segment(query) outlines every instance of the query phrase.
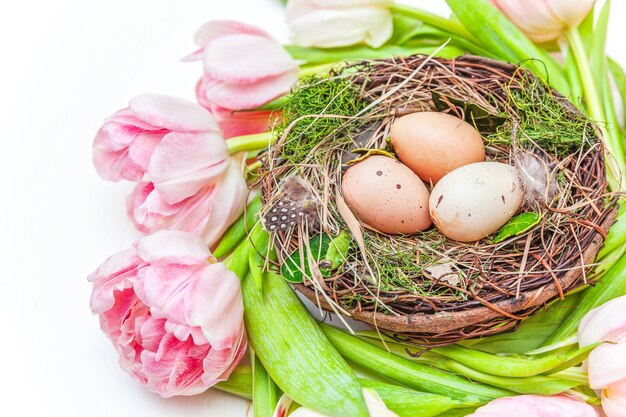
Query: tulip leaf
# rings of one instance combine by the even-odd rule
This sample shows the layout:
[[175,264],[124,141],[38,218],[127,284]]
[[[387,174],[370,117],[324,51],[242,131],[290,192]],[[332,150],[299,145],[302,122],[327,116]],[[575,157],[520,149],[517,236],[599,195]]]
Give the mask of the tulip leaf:
[[497,128],[506,122],[506,118],[492,114],[476,104],[463,100],[444,95],[434,90],[431,94],[433,103],[437,110],[444,111],[451,109],[457,109],[459,113],[463,114],[466,122],[474,126],[483,134],[492,133],[496,132]]
[[501,242],[511,237],[525,233],[541,221],[541,214],[533,212],[524,212],[514,217],[498,231],[492,242],[497,243]]
[[[308,245],[321,274],[324,277],[328,277],[345,263],[351,240],[348,234],[343,230],[338,236],[332,237],[327,234],[319,234],[314,236],[309,240]],[[307,250],[303,247],[293,252],[285,261],[281,268],[281,275],[288,281],[294,283],[302,283],[305,277],[312,277]]]
[[413,18],[399,15],[393,15],[393,35],[389,42],[391,44],[402,45],[414,37],[419,35],[421,33],[424,26],[423,22]]
[[570,93],[570,88],[557,61],[536,45],[498,9],[488,0],[445,0],[455,15],[466,28],[471,31],[473,36],[480,41],[482,47],[494,53],[502,60],[517,64],[523,64],[538,74],[553,87],[566,97]]

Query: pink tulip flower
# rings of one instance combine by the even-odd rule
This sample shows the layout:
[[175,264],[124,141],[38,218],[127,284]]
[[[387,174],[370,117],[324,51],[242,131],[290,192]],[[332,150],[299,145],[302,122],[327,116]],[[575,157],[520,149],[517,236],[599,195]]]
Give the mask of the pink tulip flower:
[[491,0],[495,5],[510,19],[531,39],[536,42],[545,42],[557,39],[566,29],[578,26],[586,17],[593,7],[595,0]]
[[122,179],[140,181],[146,173],[164,200],[173,205],[193,195],[219,178],[229,165],[229,153],[217,123],[208,111],[200,106],[188,101],[168,96],[145,94],[131,100],[128,108],[118,111],[107,120],[97,133],[93,146],[93,157],[95,166],[98,172],[104,179],[115,181]]
[[210,184],[198,191],[195,195],[174,204],[169,204],[151,182],[139,182],[127,201],[128,216],[138,229],[146,234],[165,229],[186,231],[201,237],[209,247],[213,247],[219,240],[228,227],[241,215],[245,207],[248,190],[245,180],[236,164],[232,163],[219,179],[219,182]]
[[121,367],[154,392],[163,397],[199,394],[218,382],[226,380],[244,355],[247,343],[243,321],[243,303],[238,278],[221,263],[214,262],[206,244],[199,238],[189,233],[174,231],[163,231],[141,239],[135,246],[111,256],[87,279],[94,284],[90,305],[92,312],[99,315],[101,327],[118,352]]
[[607,417],[626,417],[626,295],[612,300],[590,311],[582,320],[578,331],[578,340],[581,347],[600,342],[604,342],[590,353],[587,362],[588,377],[590,387],[601,391],[602,406]]
[[287,21],[290,28],[292,41],[297,45],[305,47],[333,48],[365,43],[375,48],[382,46],[393,34],[393,22],[389,7],[393,4],[393,0],[290,0],[287,7]]
[[590,405],[578,399],[561,395],[548,397],[544,396],[530,395],[520,395],[520,396],[500,398],[493,401],[477,409],[474,413],[466,417],[598,417],[599,415],[595,409]]
[[199,103],[211,111],[216,117],[227,137],[244,134],[259,133],[268,129],[267,112],[256,113],[251,111],[289,92],[291,85],[298,79],[299,67],[297,62],[267,33],[256,27],[233,21],[218,20],[209,22],[202,26],[195,35],[194,41],[201,48],[185,60],[202,60],[204,68],[204,75],[199,81],[196,88]]

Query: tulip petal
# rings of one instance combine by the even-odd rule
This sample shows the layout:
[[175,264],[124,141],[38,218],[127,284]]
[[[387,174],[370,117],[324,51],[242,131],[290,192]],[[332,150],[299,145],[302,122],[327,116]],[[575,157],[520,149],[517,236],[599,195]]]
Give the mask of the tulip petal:
[[154,150],[163,138],[163,134],[159,133],[145,133],[137,136],[135,140],[128,146],[128,154],[131,161],[143,171],[147,171],[151,156]]
[[626,417],[626,379],[613,384],[612,384],[604,390],[602,392],[601,398],[603,411],[604,411],[607,417]]
[[205,49],[203,59],[205,72],[208,76],[224,82],[235,83],[251,83],[264,78],[277,75],[295,69],[298,65],[281,45],[271,39],[247,34],[236,34],[219,38],[210,43]]
[[[225,138],[228,138],[245,135],[260,133],[268,131],[278,117],[277,112],[267,111],[236,111],[208,104],[211,108],[211,112],[215,117]],[[203,95],[203,92],[198,93]]]
[[388,7],[394,4],[394,0],[304,0],[302,1],[310,3],[313,7],[322,8],[342,7],[361,6],[375,6]]
[[122,179],[126,179],[132,181],[140,181],[144,174],[144,172],[130,160],[128,148],[116,151],[111,150],[111,148],[108,136],[101,128],[94,139],[92,156],[94,166],[97,172],[103,179],[116,182]]
[[152,125],[170,130],[184,132],[218,132],[219,129],[215,121],[207,110],[190,101],[174,97],[152,94],[143,94],[134,98],[129,104],[130,108],[134,115]]
[[220,183],[216,188],[214,197],[210,201],[211,206],[209,220],[200,234],[204,241],[211,247],[216,244],[229,227],[238,219],[245,209],[248,189],[245,179],[241,172],[235,164],[231,164]]
[[548,5],[556,16],[568,27],[576,27],[583,21],[590,12],[596,0],[578,0],[574,1],[570,0],[549,0]]
[[198,29],[194,36],[194,42],[199,46],[203,48],[208,44],[214,40],[224,36],[238,34],[248,34],[271,39],[271,36],[266,32],[254,26],[240,22],[229,20],[214,20],[206,23]]
[[132,287],[135,280],[134,278],[142,262],[137,255],[137,250],[134,248],[130,248],[110,256],[104,263],[99,266],[97,270],[88,276],[88,281],[93,283],[94,287],[92,293],[90,305],[92,311],[96,314],[102,313],[114,306],[114,292],[123,290]]
[[605,343],[593,349],[588,358],[588,375],[590,387],[594,389],[602,389],[607,387],[611,384],[615,383],[626,378],[626,343]]
[[515,0],[493,0],[497,7],[501,9],[513,22],[535,42],[544,42],[558,38],[565,28],[565,24],[550,6],[548,0],[529,0],[525,1]]
[[300,46],[330,48],[345,46],[361,43],[365,43],[375,48],[382,46],[391,36],[393,31],[393,24],[391,14],[388,9],[381,7],[355,7],[342,9],[321,9],[302,14],[289,21],[293,42]]
[[189,233],[178,231],[160,231],[149,236],[144,237],[138,241],[137,251],[140,258],[146,262],[158,265],[163,264],[186,265],[194,265],[204,263],[211,255],[207,246],[201,238]]
[[230,162],[227,146],[221,134],[215,133],[207,133],[199,134],[171,132],[165,136],[161,142],[154,150],[147,172],[163,199],[172,205],[194,195],[206,186],[215,182],[228,166]]
[[561,395],[549,397],[534,395],[521,395],[514,397],[508,397],[497,399],[477,409],[475,413],[469,415],[466,417],[598,417],[598,414],[594,408],[588,404],[578,399]]
[[578,339],[580,347],[584,347],[601,341],[618,342],[626,336],[626,295],[612,300],[594,309],[587,313],[579,325],[578,334]]
[[243,84],[219,82],[206,77],[203,80],[202,90],[207,101],[220,107],[235,110],[240,110],[253,109],[289,92],[290,86],[298,80],[298,70],[296,69],[273,77],[268,77],[251,84]]
[[203,382],[209,386],[213,386],[215,383],[227,380],[230,375],[246,353],[247,345],[247,341],[244,327],[242,326],[240,335],[235,345],[231,348],[220,350],[212,349],[206,357],[203,364],[204,368],[204,373],[202,377]]

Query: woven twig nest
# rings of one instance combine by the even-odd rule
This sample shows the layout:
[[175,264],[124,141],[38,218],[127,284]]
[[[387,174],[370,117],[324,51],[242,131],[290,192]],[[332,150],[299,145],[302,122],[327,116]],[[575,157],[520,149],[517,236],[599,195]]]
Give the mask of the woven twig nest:
[[[303,281],[294,285],[304,296],[326,309],[367,323],[382,331],[419,344],[445,343],[506,331],[547,303],[592,280],[590,267],[614,218],[614,201],[607,193],[603,149],[597,130],[572,104],[521,67],[469,55],[453,60],[414,56],[410,58],[366,61],[333,71],[330,75],[302,81],[283,110],[283,123],[275,128],[279,140],[261,158],[264,168],[260,181],[263,202],[262,217],[282,263],[298,252]],[[389,127],[398,116],[420,111],[443,111],[463,118],[478,129],[484,140],[487,160],[514,164],[519,153],[529,154],[546,163],[549,186],[555,191],[525,203],[522,209],[540,215],[537,225],[495,244],[490,236],[475,243],[460,243],[446,238],[434,229],[408,236],[389,236],[347,221],[341,210],[341,180],[348,161],[355,158],[354,149],[388,149]],[[331,274],[322,274],[309,244],[316,234],[336,235],[345,230],[352,239],[346,261]],[[434,275],[432,266],[445,265],[454,271],[453,278]]]

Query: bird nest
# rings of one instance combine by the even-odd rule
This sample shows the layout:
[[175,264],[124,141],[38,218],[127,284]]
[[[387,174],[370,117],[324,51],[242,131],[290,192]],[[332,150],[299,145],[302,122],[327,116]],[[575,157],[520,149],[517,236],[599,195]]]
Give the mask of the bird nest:
[[[303,295],[327,310],[362,321],[387,334],[418,344],[443,344],[514,329],[519,322],[549,302],[593,280],[592,263],[614,219],[614,199],[608,196],[602,144],[595,126],[568,101],[523,67],[472,56],[448,60],[422,56],[366,61],[301,80],[282,109],[281,122],[273,129],[278,141],[260,157],[263,167],[260,182],[263,205],[261,216],[270,235],[283,269],[288,262],[300,272],[288,278]],[[366,153],[393,152],[389,140],[390,126],[397,117],[419,111],[442,111],[466,120],[480,132],[485,144],[486,160],[518,166],[524,158],[540,162],[545,170],[540,194],[525,199],[521,210],[536,219],[508,235],[490,236],[474,243],[460,243],[446,238],[434,228],[411,235],[387,235],[368,228],[352,215],[341,195],[341,181],[348,162]],[[324,258],[329,240],[342,234],[350,238],[328,258],[342,257],[341,263]]]

